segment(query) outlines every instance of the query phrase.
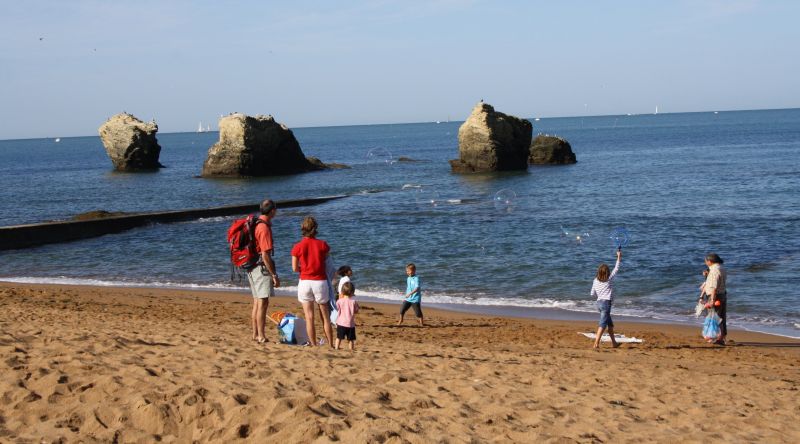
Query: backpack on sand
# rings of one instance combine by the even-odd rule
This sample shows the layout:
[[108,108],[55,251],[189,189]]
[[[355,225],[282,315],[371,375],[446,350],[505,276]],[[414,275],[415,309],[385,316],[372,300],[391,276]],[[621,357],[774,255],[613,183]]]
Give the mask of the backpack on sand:
[[255,230],[258,223],[265,223],[256,215],[248,215],[248,216],[234,221],[229,228],[227,232],[227,239],[231,256],[231,263],[233,267],[237,267],[246,271],[249,271],[261,264],[261,256],[256,249]]

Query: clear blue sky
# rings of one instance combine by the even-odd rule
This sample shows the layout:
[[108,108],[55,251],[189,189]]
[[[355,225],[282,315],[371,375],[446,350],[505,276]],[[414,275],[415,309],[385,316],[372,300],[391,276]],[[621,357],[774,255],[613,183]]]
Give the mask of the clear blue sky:
[[291,127],[427,121],[464,118],[481,97],[503,112],[523,117],[567,116],[653,112],[657,105],[660,112],[800,107],[800,2],[743,0],[609,1],[316,1],[0,1],[0,139],[92,135],[108,117],[124,110],[146,120],[155,118],[162,132],[194,131],[200,120],[215,127],[219,115],[236,111],[251,114],[270,114]]

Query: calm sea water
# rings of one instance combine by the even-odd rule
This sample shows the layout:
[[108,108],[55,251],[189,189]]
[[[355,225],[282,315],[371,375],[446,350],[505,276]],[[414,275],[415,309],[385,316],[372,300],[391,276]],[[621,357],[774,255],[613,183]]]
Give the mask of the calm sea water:
[[[800,109],[784,110],[543,119],[534,122],[534,132],[561,135],[570,141],[579,160],[575,166],[531,167],[526,174],[452,175],[446,160],[457,157],[458,122],[294,129],[306,154],[351,165],[351,169],[263,179],[197,179],[209,147],[217,140],[217,133],[159,134],[164,169],[154,173],[115,173],[98,137],[0,141],[0,224],[5,225],[64,219],[89,210],[149,211],[259,202],[264,196],[279,199],[349,193],[351,197],[314,207],[281,210],[274,224],[277,265],[289,292],[297,282],[290,270],[289,249],[300,238],[299,223],[304,214],[314,214],[321,224],[320,237],[330,242],[336,263],[352,265],[360,295],[398,301],[405,286],[404,264],[415,261],[424,283],[426,302],[556,308],[578,311],[595,311],[588,293],[599,262],[613,262],[614,249],[608,236],[613,227],[624,226],[631,236],[617,283],[616,313],[667,320],[690,320],[701,277],[703,255],[712,250],[722,256],[729,271],[730,323],[736,326],[800,337],[800,223]],[[231,218],[215,218],[175,224],[156,225],[94,239],[0,253],[0,279],[20,281],[225,288],[243,285],[230,282],[224,237]],[[495,194],[510,189],[516,196],[509,205],[494,205]],[[583,235],[580,243],[563,235],[564,231]],[[393,162],[402,155],[418,162]]]

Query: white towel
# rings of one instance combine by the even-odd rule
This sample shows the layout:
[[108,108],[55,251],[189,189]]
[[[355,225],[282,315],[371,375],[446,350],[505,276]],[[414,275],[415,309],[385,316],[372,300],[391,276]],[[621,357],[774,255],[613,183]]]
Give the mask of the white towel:
[[[616,342],[621,343],[642,343],[644,340],[633,337],[628,337],[622,334],[615,334],[615,338]],[[584,335],[584,336],[593,340],[596,338],[596,333],[584,332],[578,332],[578,334]],[[601,338],[601,342],[609,342],[612,340],[607,332]]]

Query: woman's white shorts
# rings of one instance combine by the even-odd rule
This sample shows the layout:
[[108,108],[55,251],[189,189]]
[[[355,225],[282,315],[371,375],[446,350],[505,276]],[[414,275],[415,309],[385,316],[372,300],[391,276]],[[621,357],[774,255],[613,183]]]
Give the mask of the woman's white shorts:
[[330,288],[327,280],[300,280],[298,284],[298,300],[301,302],[315,302],[319,304],[325,304],[329,302],[330,296],[329,297]]

